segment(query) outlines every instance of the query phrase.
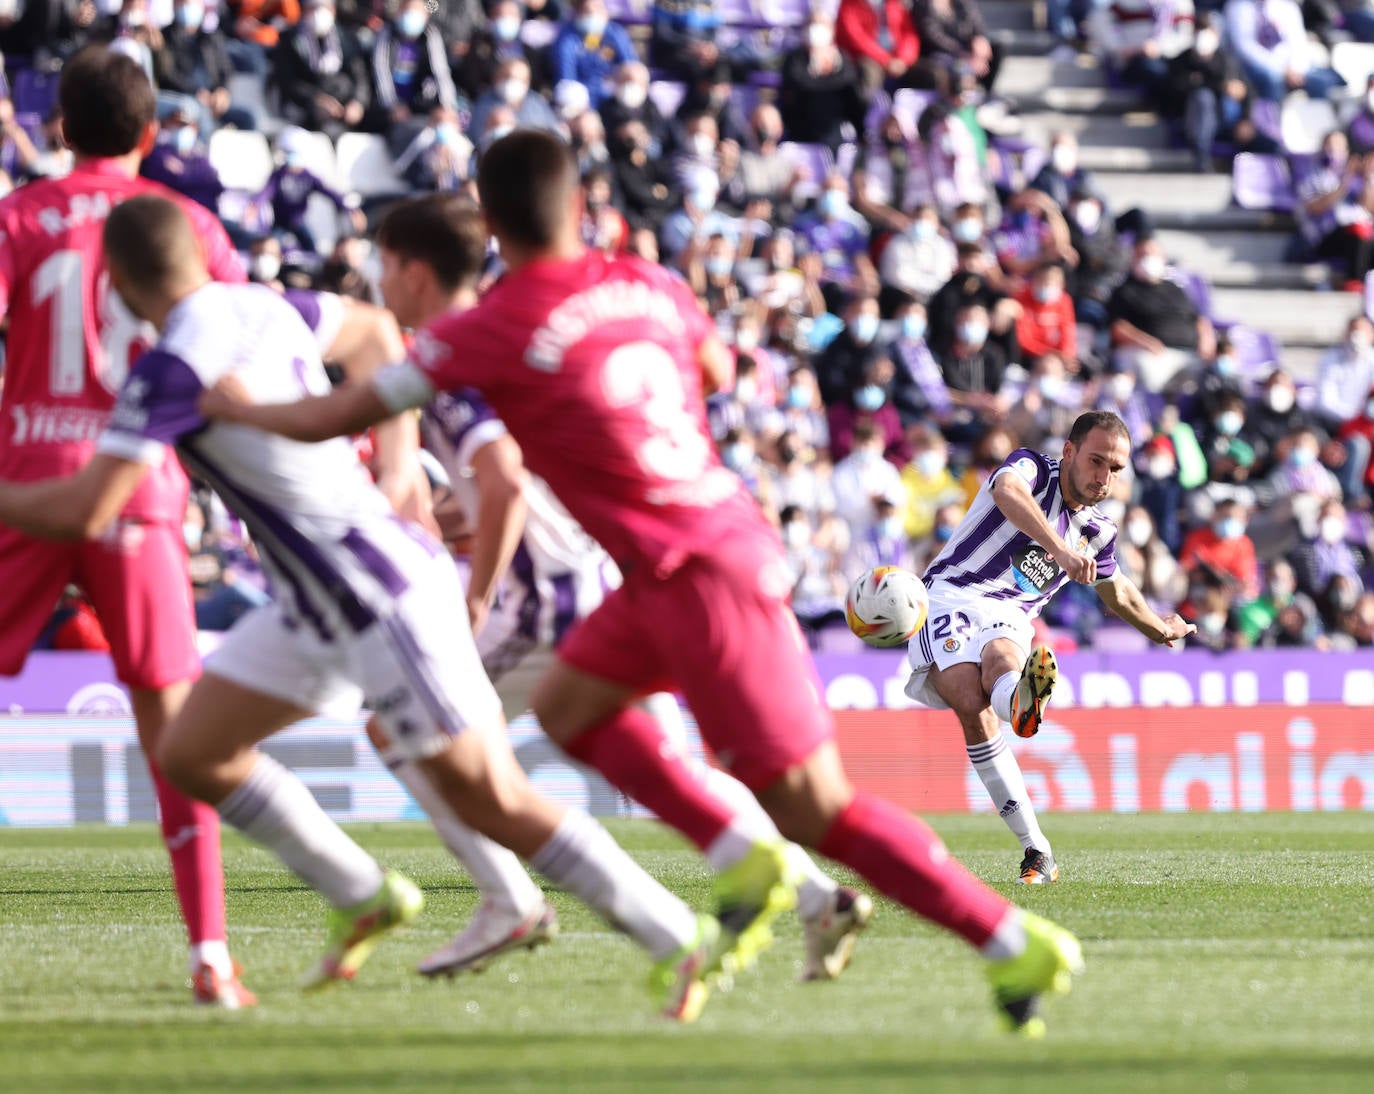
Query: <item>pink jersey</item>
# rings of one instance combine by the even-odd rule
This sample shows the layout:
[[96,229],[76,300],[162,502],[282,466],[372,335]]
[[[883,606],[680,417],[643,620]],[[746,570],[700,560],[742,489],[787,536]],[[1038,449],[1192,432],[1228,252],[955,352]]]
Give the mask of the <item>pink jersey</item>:
[[[151,329],[131,316],[109,289],[102,247],[103,222],[114,205],[131,196],[154,193],[175,200],[187,213],[202,242],[211,274],[221,281],[243,281],[246,277],[223,227],[211,212],[155,183],[127,176],[113,160],[83,160],[67,178],[31,182],[0,201],[0,309],[8,313],[9,331],[3,389],[0,393],[0,477],[23,481],[70,474],[89,461],[132,361],[156,338]],[[171,456],[150,473],[126,507],[125,516],[142,521],[182,521],[187,481],[176,459]]]
[[501,280],[472,311],[444,315],[418,337],[410,360],[438,390],[477,387],[523,449],[526,465],[545,480],[569,511],[624,569],[647,566],[664,576],[693,554],[716,549],[723,538],[742,532],[767,533],[769,527],[740,479],[719,463],[706,424],[698,349],[715,328],[681,280],[637,258],[589,251],[573,261],[533,263]]

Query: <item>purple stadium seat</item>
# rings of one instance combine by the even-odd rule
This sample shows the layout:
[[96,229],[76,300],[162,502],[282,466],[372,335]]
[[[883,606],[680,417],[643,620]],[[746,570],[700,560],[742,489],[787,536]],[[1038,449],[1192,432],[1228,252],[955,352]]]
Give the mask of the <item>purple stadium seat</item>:
[[1282,144],[1282,120],[1280,104],[1257,98],[1251,105],[1251,120],[1258,132]]
[[1204,277],[1194,272],[1175,267],[1171,267],[1167,275],[1169,279],[1182,288],[1200,315],[1212,320],[1211,286]]
[[1364,294],[1364,312],[1367,317],[1374,318],[1374,271],[1366,275]]
[[810,0],[717,0],[716,6],[726,26],[760,30],[782,27],[796,27],[804,24],[809,14]]
[[653,5],[652,0],[607,0],[607,10],[610,17],[613,21],[626,25],[647,24],[651,22]]
[[865,117],[864,130],[864,139],[870,139],[876,135],[881,124],[890,112],[892,107],[892,101],[889,95],[882,89],[878,89],[872,94]]
[[1267,211],[1290,211],[1294,204],[1294,186],[1288,163],[1281,156],[1241,153],[1235,158],[1233,168],[1233,196],[1237,205],[1244,209]]
[[676,116],[679,108],[686,95],[687,88],[685,84],[672,81],[655,81],[650,84],[649,91],[649,97],[665,119],[671,119]]
[[777,153],[789,163],[801,167],[818,189],[835,165],[831,152],[825,145],[784,142],[780,146]]
[[1232,343],[1237,361],[1238,372],[1246,379],[1257,380],[1270,371],[1280,362],[1281,348],[1277,340],[1272,334],[1238,324],[1230,327],[1226,332]]
[[57,101],[59,74],[50,72],[41,72],[31,69],[19,69],[11,74],[12,100],[17,114],[26,113],[46,117]]
[[920,118],[929,105],[935,101],[938,96],[932,92],[924,92],[907,88],[896,90],[892,103],[892,111],[897,115],[906,131],[914,135]]

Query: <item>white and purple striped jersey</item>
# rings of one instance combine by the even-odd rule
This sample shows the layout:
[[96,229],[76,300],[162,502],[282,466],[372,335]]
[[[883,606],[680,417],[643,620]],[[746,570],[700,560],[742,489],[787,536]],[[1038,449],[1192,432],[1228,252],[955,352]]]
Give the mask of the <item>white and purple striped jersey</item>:
[[1066,573],[1044,548],[1015,527],[997,507],[991,491],[992,483],[1003,474],[1017,474],[1026,481],[1051,526],[1073,549],[1096,558],[1098,583],[1111,579],[1116,571],[1115,544],[1118,527],[1094,507],[1067,510],[1061,489],[1058,460],[1025,448],[1014,451],[979,491],[966,516],[923,576],[932,597],[951,594],[986,597],[1016,604],[1032,619],[1068,580]]
[[293,304],[267,287],[211,283],[182,299],[171,311],[156,345],[137,360],[122,390],[98,451],[153,464],[173,445],[191,472],[208,483],[248,528],[259,549],[275,595],[289,621],[309,627],[325,641],[361,631],[390,613],[396,597],[411,585],[406,571],[441,551],[421,530],[398,519],[344,438],[306,445],[239,424],[205,421],[196,407],[201,393],[232,373],[258,402],[276,403],[330,391],[319,348],[332,341],[342,319],[342,302],[306,293]]
[[[556,646],[575,621],[586,616],[600,604],[608,589],[619,583],[619,574],[609,556],[578,524],[542,479],[532,475],[525,490],[527,512],[524,531],[501,594],[518,596],[520,604],[516,638]],[[467,388],[452,392],[439,392],[422,413],[422,432],[426,445],[448,472],[454,496],[471,520],[478,512],[479,497],[472,461],[482,448],[507,434],[506,427],[475,389]]]

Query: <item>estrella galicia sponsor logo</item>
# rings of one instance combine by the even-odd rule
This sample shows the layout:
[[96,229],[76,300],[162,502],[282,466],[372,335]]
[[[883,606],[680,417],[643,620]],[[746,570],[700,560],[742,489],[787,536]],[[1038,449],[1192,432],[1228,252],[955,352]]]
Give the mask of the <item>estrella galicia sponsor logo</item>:
[[1034,594],[1043,593],[1051,585],[1061,572],[1060,566],[1041,545],[1032,543],[1018,551],[1013,557],[1012,562],[1013,577],[1018,587],[1024,592]]

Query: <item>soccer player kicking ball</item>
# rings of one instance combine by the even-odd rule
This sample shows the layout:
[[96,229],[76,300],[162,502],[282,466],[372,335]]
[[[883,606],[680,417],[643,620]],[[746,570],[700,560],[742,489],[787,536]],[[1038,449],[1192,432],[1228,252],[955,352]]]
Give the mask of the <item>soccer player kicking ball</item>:
[[740,903],[786,904],[786,859],[737,828],[737,816],[659,752],[659,737],[633,699],[674,683],[682,690],[714,755],[755,794],[783,834],[853,868],[890,897],[960,935],[985,957],[996,1001],[1009,1027],[1033,1036],[1044,1032],[1035,1004],[1044,992],[1067,990],[1082,953],[1071,933],[1014,907],[951,860],[941,842],[919,819],[849,784],[833,740],[833,721],[786,597],[790,586],[780,542],[737,477],[718,463],[706,427],[702,381],[728,370],[726,351],[688,289],[665,270],[635,259],[585,250],[578,238],[583,202],[575,160],[567,146],[549,134],[522,129],[495,142],[481,160],[478,184],[484,214],[510,271],[473,309],[439,318],[418,338],[410,361],[379,372],[370,384],[287,405],[251,405],[222,388],[206,397],[202,412],[307,440],[354,432],[405,408],[424,405],[438,392],[477,386],[521,446],[526,462],[618,563],[625,580],[561,645],[555,665],[535,691],[534,712],[551,738],[690,838],[737,885]]
[[1162,618],[1152,611],[1135,585],[1115,568],[1116,526],[1094,507],[1107,498],[1130,457],[1129,433],[1122,419],[1109,412],[1093,411],[1077,417],[1059,460],[1023,448],[1013,452],[978,494],[968,513],[924,576],[930,599],[927,621],[908,647],[911,674],[906,695],[931,707],[953,709],[963,729],[969,758],[1000,815],[1023,846],[1019,882],[1040,885],[1059,879],[1051,846],[1040,827],[1015,755],[1000,734],[999,723],[1005,721],[1023,738],[1037,734],[1057,680],[1057,664],[1047,646],[1033,647],[1032,620],[1069,580],[1091,585],[1110,610],[1157,643],[1167,645],[1196,631],[1176,614]]
[[[609,557],[577,524],[542,481],[525,474],[520,448],[478,392],[469,390],[438,394],[426,409],[422,423],[427,444],[449,476],[453,498],[471,538],[468,604],[482,661],[510,720],[528,711],[533,686],[554,660],[556,649],[576,622],[592,613],[618,575]],[[402,325],[416,330],[450,310],[467,310],[477,303],[476,287],[486,255],[487,232],[476,206],[451,192],[412,199],[393,207],[378,226],[382,294]],[[427,809],[442,840],[471,873],[483,899],[470,926],[420,964],[419,971],[429,976],[481,968],[506,950],[536,945],[551,935],[556,921],[551,907],[512,854],[469,830],[448,811],[421,773],[374,733],[374,741],[391,769]],[[847,966],[857,935],[873,913],[869,896],[839,885],[796,846],[789,856],[799,871],[798,898],[806,949],[803,979],[833,979]],[[724,771],[709,768],[701,772],[712,790],[748,816],[761,838],[776,842],[779,833],[748,790]],[[659,693],[643,703],[662,733],[661,752],[682,754],[687,733],[675,697]],[[497,587],[506,584],[498,607],[489,613]]]
[[233,374],[255,398],[276,399],[329,391],[315,336],[291,304],[265,287],[211,283],[186,215],[165,199],[144,197],[124,202],[105,221],[104,242],[113,285],[133,312],[151,322],[160,333],[156,346],[137,360],[92,460],[73,476],[25,484],[0,483],[0,520],[37,535],[100,534],[174,443],[182,457],[249,527],[279,598],[242,619],[213,657],[157,746],[156,760],[181,790],[215,805],[223,819],[268,848],[334,906],[327,951],[305,979],[307,989],[353,977],[384,931],[413,919],[422,906],[420,891],[400,875],[388,874],[330,820],[300,780],[253,746],[303,718],[364,695],[387,735],[424,770],[452,810],[470,826],[511,848],[640,942],[657,960],[653,978],[665,1015],[691,1021],[706,1000],[705,976],[718,951],[720,927],[712,917],[699,917],[640,869],[590,816],[562,809],[535,793],[510,752],[499,701],[482,671],[464,613],[452,611],[463,594],[456,569],[435,540],[395,516],[383,494],[364,476],[347,441],[305,445],[239,425],[206,422],[195,406],[206,385]]
[[[0,311],[8,315],[9,329],[0,413],[0,478],[27,482],[71,473],[90,459],[132,359],[153,333],[124,309],[110,290],[101,249],[101,228],[110,209],[130,196],[157,192],[182,206],[203,248],[210,274],[223,282],[246,280],[222,226],[211,212],[137,176],[140,162],[156,141],[155,94],[140,66],[127,56],[94,46],[67,60],[59,85],[64,137],[76,155],[70,176],[31,182],[0,201]],[[118,679],[128,686],[140,743],[148,757],[177,896],[189,936],[193,1000],[234,1009],[254,1004],[255,999],[242,985],[227,948],[218,816],[170,785],[153,758],[167,722],[175,715],[200,669],[183,529],[189,486],[180,464],[170,457],[149,467],[121,510],[108,514],[98,537],[83,538],[84,527],[67,528],[71,543],[37,539],[0,518],[0,676],[17,674],[67,584],[78,583],[90,599],[109,643]]]

